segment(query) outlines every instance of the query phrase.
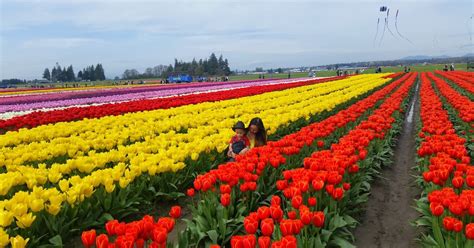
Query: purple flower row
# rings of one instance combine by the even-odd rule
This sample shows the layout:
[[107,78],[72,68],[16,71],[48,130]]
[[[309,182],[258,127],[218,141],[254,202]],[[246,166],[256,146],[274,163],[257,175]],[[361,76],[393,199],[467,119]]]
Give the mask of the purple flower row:
[[75,90],[69,91],[65,88],[64,91],[46,92],[37,91],[31,94],[0,97],[0,105],[4,105],[21,104],[48,101],[61,100],[105,96],[152,91],[161,90],[166,90],[188,88],[197,88],[221,85],[231,85],[252,82],[264,82],[269,80],[250,81],[246,80],[247,81],[218,82],[185,83],[181,84],[153,85],[147,85],[131,87],[117,87],[93,89]]
[[144,92],[121,94],[113,94],[113,91],[108,95],[102,95],[103,92],[99,92],[98,96],[83,98],[70,99],[47,101],[17,104],[0,105],[0,113],[3,113],[13,111],[23,111],[47,108],[65,107],[69,106],[115,102],[145,99],[172,96],[177,95],[194,93],[227,89],[263,85],[275,83],[291,82],[287,80],[276,80],[274,81],[250,81],[228,84],[217,84],[199,87],[184,87],[172,89],[163,89],[149,90]]

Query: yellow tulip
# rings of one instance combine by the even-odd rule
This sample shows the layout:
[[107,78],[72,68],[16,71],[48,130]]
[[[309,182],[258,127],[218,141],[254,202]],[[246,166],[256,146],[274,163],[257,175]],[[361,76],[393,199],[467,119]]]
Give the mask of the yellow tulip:
[[11,211],[16,216],[22,216],[27,213],[28,208],[26,204],[24,203],[18,203],[14,205]]
[[67,201],[72,207],[74,204],[77,200],[77,194],[68,194],[67,199]]
[[1,229],[0,227],[0,247],[6,247],[9,243],[10,245],[9,236],[2,227]]
[[25,239],[19,235],[15,236],[17,237],[12,237],[11,236],[10,241],[12,248],[22,248],[26,247],[27,242],[28,244],[29,238]]
[[66,192],[69,188],[69,181],[65,179],[64,179],[60,181],[59,180],[59,185],[60,189],[62,192]]
[[7,227],[12,223],[14,215],[13,217],[13,214],[11,212],[5,211],[0,210],[0,226],[3,227]]
[[31,212],[28,214],[26,214],[20,217],[16,217],[17,219],[16,224],[17,222],[18,227],[19,227],[23,229],[30,227],[33,222],[36,218],[36,216],[34,216]]
[[107,193],[109,193],[113,192],[115,188],[115,184],[112,182],[113,183],[109,183],[105,185],[105,189]]
[[61,205],[53,205],[49,204],[51,205],[47,205],[46,210],[47,208],[47,212],[54,216],[58,214],[59,213],[61,209]]
[[41,199],[33,199],[30,203],[30,209],[34,212],[38,212],[44,209],[44,201]]

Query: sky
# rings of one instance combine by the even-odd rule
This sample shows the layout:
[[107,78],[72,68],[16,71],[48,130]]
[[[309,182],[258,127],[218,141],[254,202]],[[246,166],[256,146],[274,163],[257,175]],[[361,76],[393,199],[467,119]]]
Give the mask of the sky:
[[[38,0],[32,1],[0,0],[0,56],[1,60],[0,79],[12,78],[29,79],[41,78],[45,68],[52,68],[57,62],[62,66],[73,65],[75,72],[89,65],[100,63],[104,66],[106,77],[121,76],[125,69],[136,69],[141,73],[148,67],[173,63],[175,58],[185,61],[207,57],[213,52],[228,58],[231,69],[246,70],[246,69],[309,66],[348,62],[396,59],[414,55],[443,55],[456,56],[474,52],[472,40],[474,5],[472,0],[368,0],[364,1],[352,0],[313,1],[305,0],[282,1],[242,0],[238,1],[224,0],[153,1],[149,0]],[[386,13],[379,11],[380,6],[386,6],[390,9],[387,28],[382,38]],[[399,11],[397,22],[399,36],[395,26],[395,13]],[[380,22],[377,29],[377,18]]]

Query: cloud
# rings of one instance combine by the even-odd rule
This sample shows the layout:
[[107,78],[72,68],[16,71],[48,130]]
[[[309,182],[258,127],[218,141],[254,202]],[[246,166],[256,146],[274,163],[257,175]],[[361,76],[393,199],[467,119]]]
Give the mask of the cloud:
[[[377,59],[393,59],[414,54],[438,55],[441,51],[452,54],[460,53],[460,44],[468,43],[466,20],[471,14],[472,4],[470,0],[458,0],[455,5],[449,0],[425,1],[391,1],[387,3],[392,10],[400,9],[398,24],[401,33],[416,44],[411,45],[386,33],[381,47],[373,44],[377,18],[384,14],[377,11],[382,1],[378,0],[348,1],[300,0],[190,0],[186,1],[116,0],[52,0],[20,1],[1,1],[0,30],[2,53],[2,68],[0,77],[38,77],[45,66],[58,62],[62,64],[73,64],[76,69],[90,64],[103,63],[108,77],[119,75],[126,69],[134,68],[139,69],[155,65],[172,63],[174,58],[186,60],[204,58],[214,52],[228,58],[233,69],[247,69],[262,66],[284,67]],[[437,47],[433,47],[433,35],[437,37]]]
[[23,48],[36,49],[43,48],[66,49],[78,47],[104,43],[104,41],[100,39],[82,38],[41,38],[39,39],[35,39],[26,41],[22,43]]

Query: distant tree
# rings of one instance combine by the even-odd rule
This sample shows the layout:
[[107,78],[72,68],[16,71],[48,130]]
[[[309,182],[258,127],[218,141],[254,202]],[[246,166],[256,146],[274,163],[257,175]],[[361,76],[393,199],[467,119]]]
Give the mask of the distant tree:
[[72,65],[70,65],[67,69],[66,73],[66,77],[67,81],[74,81],[76,80],[74,71]]
[[94,77],[95,79],[93,80],[105,80],[105,75],[104,70],[101,64],[97,64],[94,70]]
[[58,62],[57,62],[55,66],[56,67],[53,67],[51,74],[51,79],[53,82],[60,81],[61,79],[62,70],[61,67]]
[[43,73],[43,78],[47,80],[51,80],[51,76],[50,72],[48,68],[46,68]]
[[77,75],[78,80],[83,80],[83,72],[81,71],[79,71]]
[[134,79],[138,78],[140,74],[139,73],[136,69],[126,69],[122,76],[122,79],[126,79],[126,80],[130,79]]
[[255,71],[258,72],[263,72],[263,68],[261,67],[256,67]]
[[230,75],[231,73],[231,72],[228,61],[226,58],[224,61],[224,72],[226,76]]
[[218,71],[219,63],[217,58],[215,54],[213,53],[212,53],[209,58],[208,67],[209,65],[209,67],[207,72],[211,75],[216,75]]
[[144,74],[143,72],[143,77],[148,78],[152,78],[153,76],[153,68],[152,68],[148,67],[150,68],[146,68]]

